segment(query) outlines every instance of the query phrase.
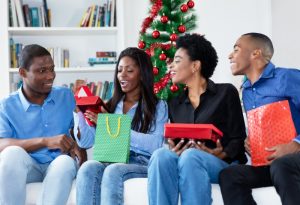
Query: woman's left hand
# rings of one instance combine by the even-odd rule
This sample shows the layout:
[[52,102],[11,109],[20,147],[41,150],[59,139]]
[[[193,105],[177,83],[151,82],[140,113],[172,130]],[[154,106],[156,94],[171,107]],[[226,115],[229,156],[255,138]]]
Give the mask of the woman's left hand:
[[84,114],[90,121],[96,124],[97,124],[97,122],[98,114],[89,110],[86,110],[86,112]]
[[226,154],[227,153],[223,152],[223,147],[220,141],[221,140],[217,140],[216,144],[216,148],[212,149],[207,147],[206,145],[205,147],[205,143],[201,143],[199,140],[194,146],[196,146],[194,147],[200,150],[204,151],[213,155],[221,159],[224,159],[226,156]]

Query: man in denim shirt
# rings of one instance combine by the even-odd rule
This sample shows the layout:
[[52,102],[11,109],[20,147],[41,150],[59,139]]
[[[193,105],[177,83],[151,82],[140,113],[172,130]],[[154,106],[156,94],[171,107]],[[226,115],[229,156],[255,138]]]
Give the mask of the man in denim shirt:
[[[233,75],[246,75],[247,79],[242,86],[243,88],[243,101],[246,112],[260,106],[279,101],[288,100],[290,107],[292,116],[298,136],[292,141],[286,144],[281,144],[267,149],[271,154],[268,158],[269,164],[265,166],[254,167],[249,165],[237,165],[229,167],[222,171],[220,175],[220,182],[224,203],[226,205],[252,205],[256,204],[251,193],[251,189],[261,187],[274,186],[280,196],[281,200],[284,205],[300,205],[300,106],[300,70],[294,69],[276,68],[270,61],[274,52],[271,40],[265,35],[258,33],[249,33],[243,35],[239,38],[234,46],[234,50],[229,56]],[[245,141],[245,147],[249,154],[249,143],[247,138]]]
[[77,157],[81,164],[86,158],[85,151],[80,150],[70,136],[70,130],[73,126],[73,111],[75,108],[75,101],[72,92],[66,88],[52,87],[55,77],[54,65],[50,54],[46,49],[38,45],[27,45],[22,51],[20,61],[19,73],[22,78],[23,84],[19,90],[13,93],[8,97],[0,101],[0,149],[1,153],[0,160],[0,205],[20,205],[25,204],[26,194],[26,183],[43,181],[43,187],[37,201],[38,205],[49,205],[66,204],[71,189],[72,183],[77,171],[77,163],[73,158]]

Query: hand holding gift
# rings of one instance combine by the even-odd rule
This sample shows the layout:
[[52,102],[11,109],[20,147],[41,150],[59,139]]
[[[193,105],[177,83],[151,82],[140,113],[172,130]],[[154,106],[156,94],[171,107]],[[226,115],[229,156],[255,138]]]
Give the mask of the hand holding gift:
[[107,112],[108,110],[105,104],[101,99],[100,97],[96,96],[93,95],[87,86],[81,86],[77,91],[75,94],[75,96],[76,104],[80,111],[84,113],[87,123],[91,126],[95,126],[97,121],[97,114],[103,112]]
[[195,144],[195,148],[199,149],[200,150],[204,151],[217,157],[221,159],[225,159],[227,155],[225,154],[227,153],[223,152],[223,147],[219,139],[218,139],[216,143],[216,148],[209,148],[204,144],[206,143],[202,143],[199,141]]
[[271,163],[275,159],[280,157],[290,152],[289,148],[290,149],[295,149],[293,145],[292,141],[295,137],[297,135],[293,120],[290,111],[289,103],[286,99],[285,101],[280,101],[264,105],[252,110],[248,111],[247,114],[248,122],[250,147],[252,164],[254,166],[262,166]]
[[198,140],[210,140],[216,143],[218,139],[220,139],[223,135],[223,133],[217,128],[214,125],[210,124],[195,124],[175,123],[166,123],[164,127],[164,136],[167,138],[184,138]]
[[173,151],[179,156],[180,156],[182,152],[191,147],[192,143],[192,141],[190,141],[187,143],[186,144],[184,139],[182,139],[177,143],[175,143],[175,141],[171,139],[168,139],[169,149]]

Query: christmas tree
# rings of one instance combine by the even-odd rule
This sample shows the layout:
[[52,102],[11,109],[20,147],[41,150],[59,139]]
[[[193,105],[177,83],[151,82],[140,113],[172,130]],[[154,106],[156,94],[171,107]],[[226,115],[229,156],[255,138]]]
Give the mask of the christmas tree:
[[172,62],[176,49],[176,45],[175,43],[178,36],[182,35],[186,32],[195,28],[196,16],[193,14],[194,0],[150,0],[152,5],[149,11],[149,16],[144,19],[140,33],[138,45],[139,49],[144,49],[146,53],[150,56],[153,64],[153,71],[155,83],[154,86],[154,92],[159,98],[167,100],[179,94],[185,86],[172,84],[169,73],[167,73],[167,64]]

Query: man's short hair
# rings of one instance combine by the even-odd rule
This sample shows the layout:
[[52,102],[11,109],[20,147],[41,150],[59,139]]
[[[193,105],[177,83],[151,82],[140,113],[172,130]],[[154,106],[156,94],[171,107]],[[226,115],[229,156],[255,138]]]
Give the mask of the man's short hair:
[[251,40],[253,40],[258,47],[262,49],[263,55],[266,59],[268,61],[270,61],[273,55],[274,51],[273,45],[271,39],[267,36],[263,34],[259,33],[251,32],[252,33],[248,33],[241,35],[243,36],[247,36],[251,38]]
[[30,65],[31,67],[32,62],[35,57],[50,56],[52,56],[51,55],[48,50],[41,46],[36,44],[26,45],[22,50],[21,53],[19,60],[20,64],[20,68],[24,68],[27,70],[29,70]]

